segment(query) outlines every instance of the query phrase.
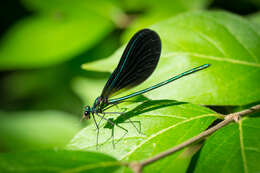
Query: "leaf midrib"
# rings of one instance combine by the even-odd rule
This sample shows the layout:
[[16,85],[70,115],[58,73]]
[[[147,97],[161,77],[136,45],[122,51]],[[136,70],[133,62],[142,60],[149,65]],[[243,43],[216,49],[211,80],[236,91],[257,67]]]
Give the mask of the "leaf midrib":
[[247,162],[245,152],[243,137],[242,121],[244,120],[241,119],[238,124],[239,126],[239,133],[240,145],[241,153],[243,164],[244,172],[247,173],[248,173]]
[[225,57],[219,57],[210,55],[206,55],[194,52],[170,52],[163,55],[163,56],[167,58],[168,58],[172,56],[181,56],[179,55],[186,56],[193,56],[197,58],[213,60],[219,61],[232,63],[235,64],[250,66],[256,67],[260,68],[260,64],[256,63],[255,63],[244,61],[234,59]]

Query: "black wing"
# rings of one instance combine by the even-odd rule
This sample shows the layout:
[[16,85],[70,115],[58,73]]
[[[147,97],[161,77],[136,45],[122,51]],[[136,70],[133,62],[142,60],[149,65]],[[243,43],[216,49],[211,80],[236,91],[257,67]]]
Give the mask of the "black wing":
[[125,49],[118,65],[114,71],[111,75],[104,88],[101,95],[102,97],[107,98],[112,95],[123,89],[128,89],[138,85],[144,81],[152,74],[156,67],[158,63],[161,51],[161,42],[159,37],[157,33],[149,29],[143,29],[138,32],[133,36]]

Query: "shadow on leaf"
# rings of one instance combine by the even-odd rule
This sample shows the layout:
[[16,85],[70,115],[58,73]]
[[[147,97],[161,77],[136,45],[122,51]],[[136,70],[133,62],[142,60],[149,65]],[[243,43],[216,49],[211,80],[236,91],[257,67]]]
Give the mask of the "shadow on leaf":
[[[130,118],[137,116],[144,113],[149,112],[166,107],[179,105],[184,104],[186,104],[186,102],[179,102],[172,100],[150,100],[146,98],[141,98],[141,99],[129,102],[144,102],[133,109],[127,112],[121,114],[121,115],[114,119],[115,118],[109,118],[110,121],[117,125],[122,123],[126,123],[127,120],[130,120]],[[111,128],[109,129],[115,128],[113,127],[115,126],[110,123],[108,121],[104,127],[105,128]]]

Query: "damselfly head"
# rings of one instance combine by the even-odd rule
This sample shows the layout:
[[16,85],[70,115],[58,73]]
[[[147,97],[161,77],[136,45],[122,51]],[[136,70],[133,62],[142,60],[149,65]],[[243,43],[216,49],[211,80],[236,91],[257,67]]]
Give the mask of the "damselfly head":
[[86,120],[90,119],[91,110],[90,106],[86,106],[82,117],[81,121],[84,119],[88,119]]

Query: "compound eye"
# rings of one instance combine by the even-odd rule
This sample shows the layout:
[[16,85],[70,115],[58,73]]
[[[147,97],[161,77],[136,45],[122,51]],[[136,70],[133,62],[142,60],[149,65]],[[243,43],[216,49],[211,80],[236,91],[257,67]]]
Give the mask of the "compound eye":
[[90,112],[88,111],[84,111],[84,116],[86,119],[90,119]]

